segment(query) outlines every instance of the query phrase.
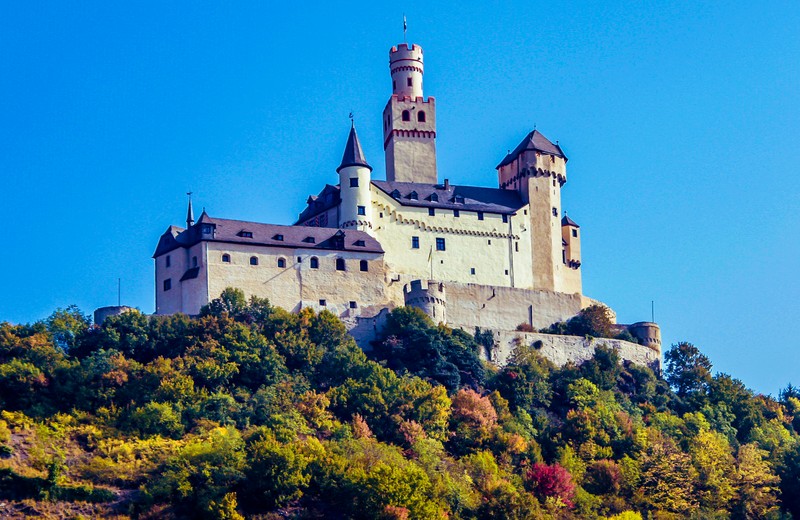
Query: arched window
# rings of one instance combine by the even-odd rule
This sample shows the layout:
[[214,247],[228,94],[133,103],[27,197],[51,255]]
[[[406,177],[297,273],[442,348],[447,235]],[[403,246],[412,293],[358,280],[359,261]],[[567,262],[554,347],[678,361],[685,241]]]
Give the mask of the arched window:
[[419,111],[418,110],[417,115],[418,122],[425,122],[426,120],[426,115],[424,111]]
[[256,266],[257,264],[258,266],[258,258],[255,256],[251,256],[250,259],[250,265]]
[[366,260],[361,260],[360,263],[360,271],[364,272],[368,272],[368,261]]
[[310,262],[310,268],[313,269],[318,269],[319,265],[319,262],[317,257],[311,257]]
[[347,270],[346,269],[345,264],[345,260],[342,258],[337,258],[336,261],[336,270],[343,271]]
[[402,113],[402,121],[410,121],[410,113],[408,110],[404,110]]
[[278,258],[277,263],[278,267],[281,268],[285,268],[286,266],[286,262],[285,258]]
[[223,254],[222,257],[222,262],[225,263],[230,263],[231,261],[230,255],[228,254]]

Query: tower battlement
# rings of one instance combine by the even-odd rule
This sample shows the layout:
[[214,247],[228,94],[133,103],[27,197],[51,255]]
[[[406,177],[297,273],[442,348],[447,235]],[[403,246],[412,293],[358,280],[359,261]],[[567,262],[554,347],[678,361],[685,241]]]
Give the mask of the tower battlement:
[[420,309],[428,315],[435,322],[446,323],[446,310],[447,304],[445,284],[435,280],[429,280],[423,283],[423,280],[413,280],[403,288],[404,302],[406,306],[412,306]]

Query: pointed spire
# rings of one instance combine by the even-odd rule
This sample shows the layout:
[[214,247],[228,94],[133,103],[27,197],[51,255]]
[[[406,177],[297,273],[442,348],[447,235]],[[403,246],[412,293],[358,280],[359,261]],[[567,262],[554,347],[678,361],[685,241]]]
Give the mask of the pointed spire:
[[191,195],[192,197],[192,192],[187,192],[188,200],[187,221],[186,219],[187,228],[191,227],[195,222],[193,213],[192,200]]
[[337,169],[337,173],[343,168],[351,166],[360,166],[368,168],[371,172],[372,168],[367,162],[365,158],[355,129],[354,122],[351,117],[351,127],[341,164]]

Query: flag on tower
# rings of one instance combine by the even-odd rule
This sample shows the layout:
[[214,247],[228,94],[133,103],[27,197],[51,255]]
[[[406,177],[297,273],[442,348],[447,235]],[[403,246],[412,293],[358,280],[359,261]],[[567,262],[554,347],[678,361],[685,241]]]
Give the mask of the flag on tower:
[[404,41],[407,40],[406,36],[407,28],[407,24],[406,17],[407,16],[403,15],[403,25],[404,37]]

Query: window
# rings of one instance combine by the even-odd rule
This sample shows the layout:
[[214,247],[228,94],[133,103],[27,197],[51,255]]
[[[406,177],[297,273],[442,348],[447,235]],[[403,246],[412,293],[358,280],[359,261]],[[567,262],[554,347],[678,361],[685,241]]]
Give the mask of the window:
[[460,210],[456,209],[454,210],[453,211],[453,215],[455,218],[459,218],[460,216]]
[[163,280],[163,290],[165,291],[169,291],[171,288],[171,278],[170,278]]
[[315,238],[310,236],[309,236],[305,238],[304,237],[303,242],[308,243],[315,243]]
[[381,220],[384,216],[382,212],[379,214],[379,218],[381,218]]
[[476,271],[476,270],[474,267],[470,269],[470,273],[471,275],[475,275]]
[[346,270],[345,261],[343,258],[337,258],[335,263],[336,265],[336,270],[340,271],[344,271]]
[[528,209],[524,210],[524,215],[527,215],[528,214],[528,210],[526,210]]
[[213,227],[210,225],[203,225],[202,228],[202,233],[205,234],[211,234],[213,230]]
[[479,211],[478,213],[477,211],[477,216],[478,220],[484,220],[484,213]]
[[399,199],[401,196],[401,192],[400,194],[399,190],[396,189],[392,191],[391,196],[396,199]]
[[357,214],[362,216],[366,214],[365,206],[357,206]]
[[318,269],[319,265],[319,262],[317,257],[311,257],[310,262],[310,268],[313,269]]
[[519,252],[519,249],[518,242],[515,242],[515,252]]
[[419,249],[420,245],[419,238],[418,236],[412,236],[412,246],[411,244],[412,249]]
[[562,251],[562,263],[566,264],[566,252],[563,248]]
[[258,258],[255,256],[251,256],[249,261],[250,265],[251,265],[255,266],[258,265]]
[[504,223],[508,223],[508,216],[507,214],[503,214],[502,217],[502,222]]
[[552,209],[552,213],[554,217],[556,217],[558,216],[558,212],[557,208],[553,207]]
[[354,243],[355,246],[360,247],[365,247],[365,241],[363,240],[356,240]]
[[357,302],[355,301],[350,301],[349,304],[349,308],[353,309],[357,308]]
[[319,305],[324,307],[325,305],[326,307],[326,300],[324,299],[320,299],[319,301]]
[[491,239],[488,240],[488,245],[491,245]]
[[197,256],[193,256],[192,259],[192,267],[197,267],[198,263]]
[[282,234],[277,234],[272,237],[272,239],[278,241],[283,241],[284,239],[284,235]]
[[404,110],[403,112],[402,110],[402,121],[410,121],[410,113],[408,110]]
[[357,187],[359,186],[358,179],[357,177],[353,177],[349,179],[350,181],[350,187]]
[[413,78],[409,77],[407,79],[407,86],[412,86],[412,79]]
[[360,271],[364,272],[368,272],[368,261],[366,260],[361,260],[360,263]]
[[429,216],[435,216],[435,208],[429,208],[428,211]]
[[165,259],[165,265],[166,267],[170,267],[171,265],[171,259],[170,255],[167,255]]
[[243,230],[239,232],[238,235],[239,236],[243,238],[253,238],[253,232]]
[[412,200],[418,200],[418,194],[416,191],[412,191],[409,195],[409,199]]
[[298,256],[297,258],[297,262],[298,264],[302,263],[302,258]]
[[438,194],[434,193],[430,195],[430,201],[434,202],[438,202],[439,200]]
[[461,195],[456,195],[454,198],[454,202],[458,204],[463,204],[464,202],[464,197]]
[[283,258],[278,258],[277,262],[277,266],[280,268],[285,268],[286,266],[286,260]]
[[577,237],[578,235],[578,233],[576,229],[572,229],[572,237]]
[[553,188],[554,187],[556,186],[556,182],[555,177],[552,181]]
[[505,275],[508,275],[509,274],[509,270],[507,268],[505,271]]
[[436,238],[436,250],[439,251],[446,251],[445,240],[444,238]]
[[225,263],[230,263],[231,261],[230,255],[228,254],[223,254],[222,257],[222,262]]
[[419,122],[425,122],[426,120],[426,116],[424,111],[419,111],[417,114],[418,123]]
[[393,80],[392,85],[393,83],[393,90],[396,90],[396,81]]

